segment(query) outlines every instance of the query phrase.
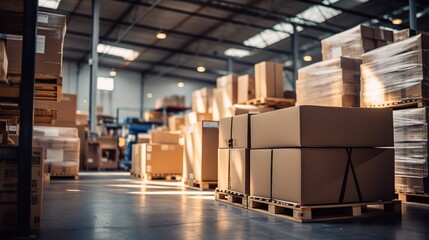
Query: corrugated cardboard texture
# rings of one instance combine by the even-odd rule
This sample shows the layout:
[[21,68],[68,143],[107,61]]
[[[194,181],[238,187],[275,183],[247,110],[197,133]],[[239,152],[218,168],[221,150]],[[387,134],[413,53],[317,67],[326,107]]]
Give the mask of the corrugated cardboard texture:
[[196,127],[193,136],[194,149],[193,160],[193,167],[194,179],[198,181],[216,181],[218,173],[217,165],[218,153],[217,151],[218,147],[218,122],[214,121],[204,121],[196,124]]
[[266,97],[279,98],[283,98],[284,85],[283,80],[284,76],[283,71],[283,65],[278,63],[268,62],[262,62],[255,65],[255,94],[256,98]]
[[[250,134],[249,130],[250,120],[250,115],[246,114],[244,115],[240,115],[226,118],[222,118],[219,123],[219,148],[230,148],[228,141],[232,138],[232,148],[249,148],[250,146],[249,142]],[[231,129],[231,123],[232,125],[232,132]],[[232,118],[232,123],[231,121]]]
[[262,149],[260,150],[251,150],[250,153],[250,195],[255,196],[269,198],[271,197],[271,178],[270,180],[271,172],[271,149]]
[[229,188],[229,162],[229,149],[218,149],[218,188],[221,189],[228,190]]
[[243,75],[238,77],[237,82],[237,88],[238,92],[237,97],[237,102],[240,103],[244,103],[247,101],[255,98],[255,81],[254,76],[246,74],[248,75]]
[[200,121],[207,120],[212,120],[212,114],[210,113],[202,113],[190,112],[185,115],[185,125],[188,126],[189,126],[196,123]]
[[251,143],[252,149],[288,147],[384,147],[393,146],[393,128],[392,109],[386,109],[342,108],[332,107],[307,106],[298,106],[255,115],[252,116],[251,127]]
[[162,144],[179,144],[180,135],[179,133],[164,131],[155,131],[151,132],[151,143]]
[[235,117],[236,115],[249,114],[256,114],[271,111],[275,109],[271,107],[262,106],[244,105],[239,104],[235,104],[232,108],[231,106],[231,111]]
[[249,194],[250,190],[250,149],[230,149],[230,190],[235,191],[246,194]]
[[59,127],[76,127],[76,108],[77,110],[76,94],[62,94],[60,102],[46,101],[35,101],[35,107],[38,108],[57,110],[57,119],[54,126]]
[[[304,149],[274,149],[273,174],[273,198],[305,205],[334,204],[339,202],[340,194],[347,162],[347,154],[346,149],[342,148],[337,149],[331,148],[308,148]],[[392,200],[394,197],[394,153],[393,149],[358,148],[360,149],[353,149],[351,157],[357,177],[362,196],[362,201]],[[358,195],[350,168],[345,192],[344,203],[359,202]]]
[[142,174],[182,174],[183,166],[183,148],[181,145],[161,144],[141,144],[144,145],[142,151],[144,151],[143,156],[141,167]]

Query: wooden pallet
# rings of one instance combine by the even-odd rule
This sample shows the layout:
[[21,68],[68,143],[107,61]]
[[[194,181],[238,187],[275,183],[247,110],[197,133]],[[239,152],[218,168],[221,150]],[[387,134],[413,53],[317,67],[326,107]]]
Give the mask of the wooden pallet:
[[79,175],[78,174],[60,173],[44,173],[44,180],[47,181],[53,180],[56,179],[70,179],[77,180],[79,179]]
[[216,181],[197,181],[186,179],[183,182],[185,186],[189,188],[198,190],[202,191],[215,190],[217,187],[218,182]]
[[392,102],[388,103],[378,104],[367,106],[369,108],[387,108],[398,109],[415,108],[419,108],[429,106],[429,99],[407,99],[409,100],[405,100],[397,102]]
[[424,204],[429,206],[429,194],[425,193],[420,194],[418,193],[397,193],[398,199],[405,203],[410,204],[408,203],[419,204]]
[[[61,101],[62,89],[62,77],[44,76],[36,76],[35,83],[34,96],[35,100],[51,101],[55,101],[57,102]],[[9,102],[16,102],[20,95],[20,90],[19,92],[20,87],[21,75],[8,75],[9,80],[9,84],[0,84],[0,99],[5,100]]]
[[144,174],[139,176],[139,178],[149,181],[154,180],[165,180],[170,181],[174,180],[176,181],[180,181],[182,180],[182,176],[183,175],[175,173],[177,174]]
[[283,108],[295,106],[296,99],[280,98],[257,98],[255,99],[249,100],[244,104],[250,105],[254,105],[258,106],[260,105],[272,107],[279,109],[279,108]]
[[248,208],[254,211],[299,222],[309,222],[326,221],[346,219],[366,217],[380,215],[388,215],[401,213],[401,201],[397,200],[359,203],[342,204],[307,206],[299,206],[301,205],[286,202],[270,200],[251,196],[248,199]]
[[246,194],[233,191],[216,188],[215,193],[215,199],[218,201],[234,205],[243,208],[247,208],[248,206],[248,195]]
[[[48,109],[36,108],[34,110],[34,124],[37,125],[43,125],[52,126],[54,125],[56,120],[57,120],[57,110]],[[0,104],[0,117],[1,119],[12,120],[19,122],[19,120],[20,114],[18,105],[14,104]]]

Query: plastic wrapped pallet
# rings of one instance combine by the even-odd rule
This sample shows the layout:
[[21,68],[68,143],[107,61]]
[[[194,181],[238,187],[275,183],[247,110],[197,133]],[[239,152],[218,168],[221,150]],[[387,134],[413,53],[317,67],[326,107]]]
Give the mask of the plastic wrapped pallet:
[[45,127],[34,127],[33,146],[40,146],[44,148],[44,156],[45,172],[49,173],[52,175],[73,176],[77,176],[79,171],[80,151],[80,140],[78,137],[77,128],[67,128]]
[[429,97],[427,80],[429,80],[429,36],[421,34],[410,38],[369,52],[362,55],[363,64],[361,66],[361,106],[369,106],[399,102],[406,100],[425,98]]
[[393,32],[377,28],[370,27],[370,26],[359,25],[355,27],[322,40],[322,56],[323,60],[327,60],[340,57],[340,56],[358,59],[361,59],[361,54],[370,51],[379,47],[387,45],[393,42]]
[[298,70],[298,79],[296,83],[297,89],[297,101],[296,105],[310,105],[331,106],[348,107],[359,106],[360,82],[360,75],[359,68],[361,61],[357,59],[351,59],[342,57],[316,63]]

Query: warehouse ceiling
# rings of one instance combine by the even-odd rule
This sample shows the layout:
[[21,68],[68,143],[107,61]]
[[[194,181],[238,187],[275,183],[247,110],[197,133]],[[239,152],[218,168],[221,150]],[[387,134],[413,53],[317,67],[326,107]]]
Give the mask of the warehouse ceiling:
[[[216,77],[226,74],[230,70],[237,74],[253,72],[253,64],[265,60],[271,60],[285,63],[285,70],[290,71],[292,66],[291,43],[294,23],[298,31],[299,59],[301,66],[321,60],[320,47],[320,40],[326,37],[362,23],[374,26],[383,26],[395,29],[402,29],[408,27],[408,0],[234,0],[123,0],[100,0],[100,43],[105,45],[99,46],[100,56],[100,66],[117,69],[116,71],[128,70],[140,72],[145,79],[155,79],[166,77],[214,82]],[[64,47],[64,59],[71,61],[76,61],[82,66],[88,63],[90,48],[91,24],[91,0],[61,0],[57,9],[42,7],[38,10],[64,14],[68,16],[68,24]],[[429,0],[417,0],[418,29],[429,31]],[[130,51],[121,57],[109,54],[115,49],[111,47],[125,48]],[[303,62],[302,57],[306,55],[312,56],[312,62]],[[396,25],[392,24],[392,19],[402,19],[402,24]],[[167,37],[161,40],[155,36],[159,33],[165,33]],[[196,71],[197,66],[204,66],[206,71],[202,73]]]

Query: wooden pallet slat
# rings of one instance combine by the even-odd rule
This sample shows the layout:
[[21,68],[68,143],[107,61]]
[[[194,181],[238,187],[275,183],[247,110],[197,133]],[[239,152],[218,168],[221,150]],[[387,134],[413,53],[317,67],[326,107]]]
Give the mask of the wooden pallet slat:
[[425,193],[397,193],[398,197],[398,199],[405,203],[410,204],[408,203],[417,204],[422,204],[429,205],[429,194]]
[[228,190],[216,188],[215,193],[215,199],[218,201],[226,203],[237,206],[243,208],[248,208],[248,195],[246,194]]
[[401,201],[396,200],[358,203],[325,205],[309,206],[301,206],[297,204],[284,203],[277,201],[269,200],[265,200],[250,196],[248,199],[248,208],[254,211],[299,222],[309,222],[326,221],[355,218],[360,217],[366,217],[378,215],[387,215],[399,213],[401,212]]
[[78,174],[60,173],[44,173],[44,179],[45,181],[49,181],[55,179],[72,179],[77,180],[79,179],[79,175]]
[[393,102],[388,102],[380,104],[376,104],[367,106],[369,108],[387,108],[398,109],[415,108],[419,108],[429,106],[429,99],[419,98],[421,99],[406,99],[401,101]]
[[144,174],[138,173],[138,178],[149,181],[157,179],[158,180],[164,180],[171,181],[173,180],[178,181],[182,180],[182,175],[179,173],[160,174],[150,174],[148,173]]
[[186,179],[183,182],[185,186],[189,188],[198,190],[202,191],[215,190],[217,187],[218,182],[216,181],[198,181]]
[[272,107],[279,108],[291,107],[295,105],[296,100],[295,99],[283,98],[255,98],[257,99],[252,99],[247,101],[245,104],[249,105],[253,105],[260,106],[260,105]]

